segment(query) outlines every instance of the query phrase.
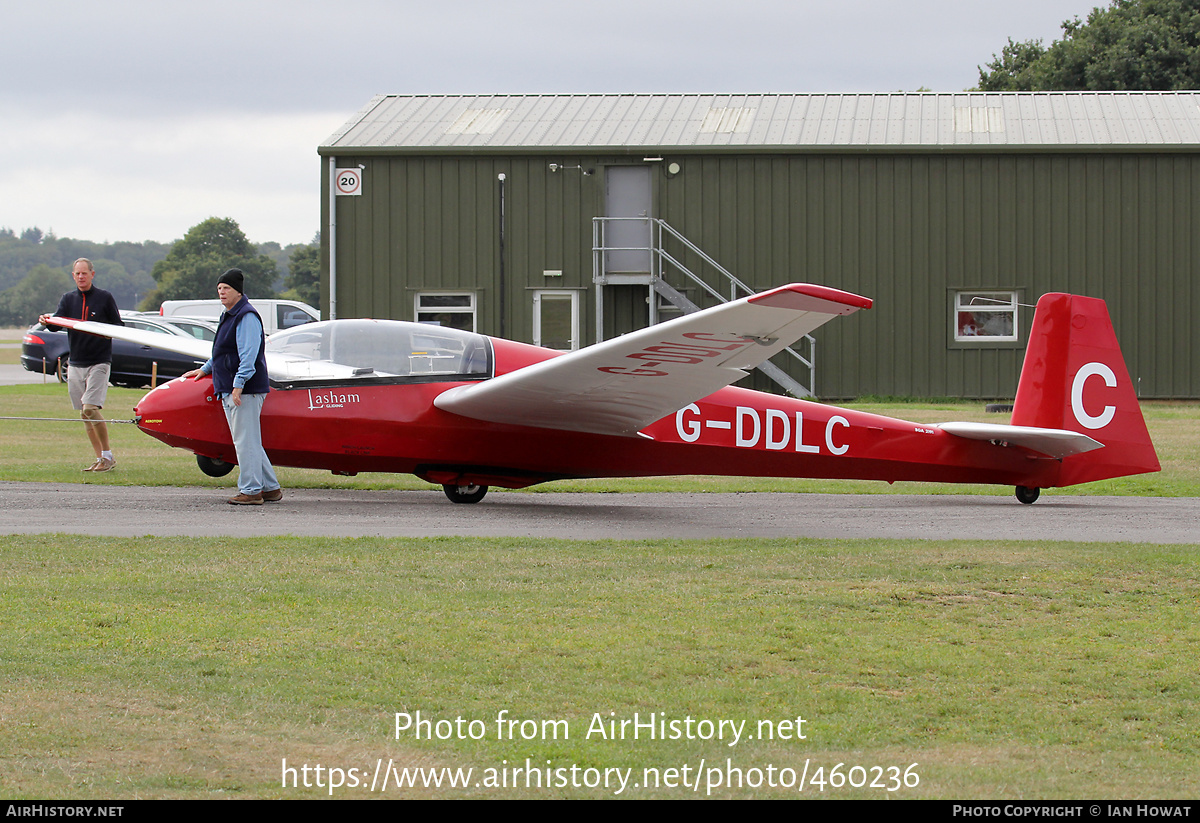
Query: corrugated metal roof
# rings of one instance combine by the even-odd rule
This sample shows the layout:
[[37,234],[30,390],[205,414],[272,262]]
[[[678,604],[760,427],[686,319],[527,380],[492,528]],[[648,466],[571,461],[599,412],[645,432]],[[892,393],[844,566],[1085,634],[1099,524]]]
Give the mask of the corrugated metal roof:
[[359,150],[458,150],[462,151],[539,150],[808,150],[838,148],[978,148],[1017,149],[1082,147],[1105,148],[1200,148],[1200,92],[1148,92],[924,93],[800,95],[711,95],[689,94],[428,96],[418,95],[378,95],[320,147],[322,155]]

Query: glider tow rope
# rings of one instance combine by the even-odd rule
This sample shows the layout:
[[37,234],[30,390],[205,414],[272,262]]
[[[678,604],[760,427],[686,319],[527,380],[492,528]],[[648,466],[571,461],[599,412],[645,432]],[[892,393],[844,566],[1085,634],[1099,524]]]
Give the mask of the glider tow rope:
[[115,419],[91,420],[83,418],[50,418],[28,417],[20,417],[0,416],[0,420],[10,420],[29,421],[48,422],[103,423],[135,424],[138,422],[137,418],[127,419]]

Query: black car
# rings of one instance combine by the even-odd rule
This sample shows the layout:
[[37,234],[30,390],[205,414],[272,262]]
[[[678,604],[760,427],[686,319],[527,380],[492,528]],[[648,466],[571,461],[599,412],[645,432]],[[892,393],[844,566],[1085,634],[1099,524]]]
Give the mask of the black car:
[[[110,381],[113,385],[125,387],[150,386],[156,363],[158,383],[180,376],[205,362],[188,356],[149,346],[113,339]],[[28,330],[23,339],[21,362],[26,370],[56,375],[60,382],[66,382],[69,349],[65,330],[48,328],[41,324],[36,324]],[[210,332],[215,335],[215,326],[190,319],[187,328],[155,318],[140,316],[123,316],[123,321],[127,327],[170,335],[205,339]]]

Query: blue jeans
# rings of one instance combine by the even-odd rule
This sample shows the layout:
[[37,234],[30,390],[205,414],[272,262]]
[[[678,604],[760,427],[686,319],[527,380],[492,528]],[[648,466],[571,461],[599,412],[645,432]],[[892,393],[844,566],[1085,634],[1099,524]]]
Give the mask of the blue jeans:
[[252,495],[280,488],[273,468],[262,446],[260,416],[267,394],[242,394],[240,406],[234,405],[229,395],[224,395],[221,400],[232,436],[239,467],[238,489],[242,494]]

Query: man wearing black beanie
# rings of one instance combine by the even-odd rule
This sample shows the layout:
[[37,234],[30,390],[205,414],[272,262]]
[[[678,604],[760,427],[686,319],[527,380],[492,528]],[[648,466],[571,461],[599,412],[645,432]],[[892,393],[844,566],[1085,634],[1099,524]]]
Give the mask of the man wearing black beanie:
[[217,288],[219,298],[225,310],[220,319],[211,359],[201,367],[184,375],[195,380],[209,374],[213,376],[214,391],[221,399],[233,440],[239,466],[238,493],[227,501],[235,505],[261,505],[264,501],[276,502],[282,499],[282,490],[262,444],[260,419],[263,404],[270,389],[265,360],[265,336],[261,319],[244,294],[244,274],[240,269],[231,268],[219,277]]

